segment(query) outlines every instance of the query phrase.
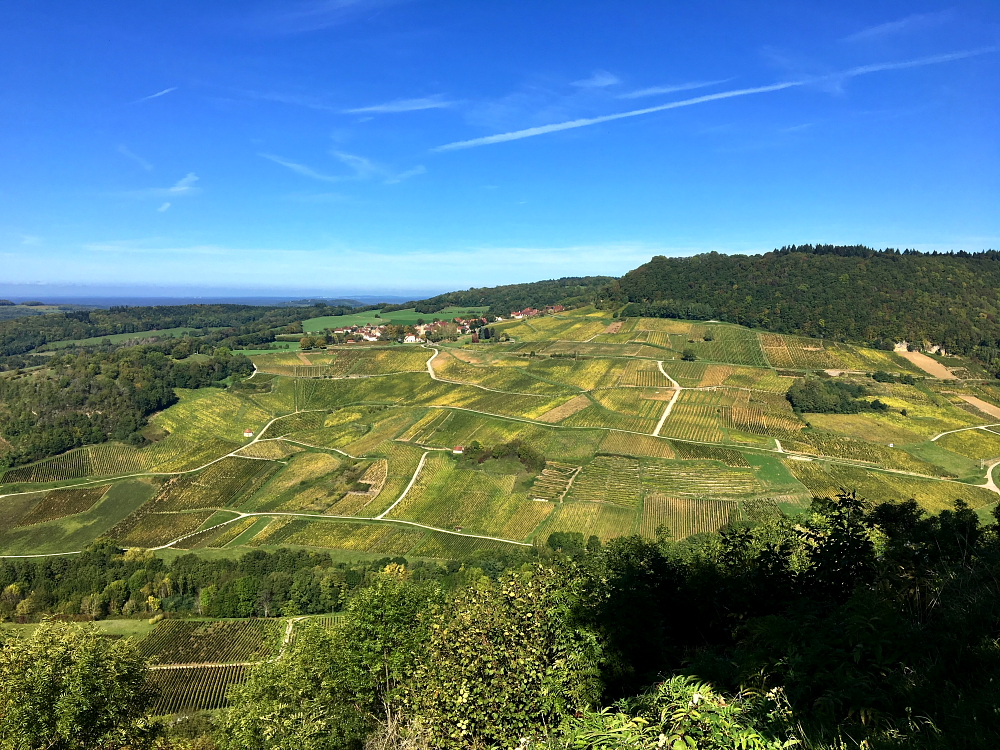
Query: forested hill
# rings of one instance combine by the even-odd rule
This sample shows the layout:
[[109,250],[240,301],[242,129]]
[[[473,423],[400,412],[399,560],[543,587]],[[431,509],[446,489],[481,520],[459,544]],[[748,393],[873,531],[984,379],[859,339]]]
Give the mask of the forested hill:
[[321,303],[306,307],[260,306],[227,304],[195,304],[171,306],[119,306],[108,309],[80,310],[0,322],[0,358],[23,354],[49,342],[185,327],[200,329],[225,329],[212,337],[212,344],[230,347],[252,346],[274,341],[274,329],[307,317],[348,313],[358,309],[347,306],[331,306]]
[[950,352],[975,354],[989,362],[997,358],[1000,333],[998,319],[1000,279],[1000,253],[991,250],[983,253],[922,254],[915,251],[875,250],[862,246],[805,246],[787,247],[758,256],[707,254],[684,258],[657,257],[603,288],[602,295],[611,301],[636,303],[625,313],[673,317],[675,313],[688,313],[775,331],[874,344],[903,340],[943,345]]
[[430,314],[449,306],[471,307],[476,306],[489,306],[492,313],[505,316],[511,312],[530,307],[536,308],[559,303],[591,302],[601,288],[615,279],[608,276],[593,276],[589,277],[568,277],[552,280],[483,288],[474,288],[442,294],[425,300],[408,302],[403,304],[383,307],[383,311],[415,308],[417,312]]

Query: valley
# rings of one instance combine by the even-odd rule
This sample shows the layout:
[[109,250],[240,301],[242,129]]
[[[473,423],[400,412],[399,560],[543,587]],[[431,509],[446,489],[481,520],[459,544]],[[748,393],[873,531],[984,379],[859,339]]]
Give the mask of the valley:
[[[989,474],[1000,457],[999,388],[961,357],[941,358],[937,379],[899,353],[759,331],[732,324],[659,318],[618,318],[610,311],[586,307],[491,324],[497,337],[475,344],[466,335],[453,342],[332,346],[315,350],[253,354],[254,375],[223,388],[179,389],[180,401],[152,418],[156,441],[143,447],[104,442],[6,471],[0,479],[0,555],[73,555],[101,536],[127,547],[200,551],[294,547],[442,559],[498,549],[544,544],[550,533],[569,531],[604,540],[626,535],[686,537],[731,523],[806,512],[811,498],[853,489],[869,503],[915,499],[928,512],[939,512],[961,499],[985,518],[1000,498]],[[805,381],[857,386],[864,392],[854,413],[796,412],[786,393]]]

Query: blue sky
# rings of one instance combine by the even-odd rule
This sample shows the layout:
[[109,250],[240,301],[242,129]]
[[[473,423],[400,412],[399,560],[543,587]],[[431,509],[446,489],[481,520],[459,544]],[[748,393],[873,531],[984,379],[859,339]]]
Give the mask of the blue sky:
[[1000,4],[907,2],[553,2],[337,0],[302,2],[61,2],[6,0],[0,14],[0,283],[168,291],[199,289],[326,294],[373,292],[410,294],[572,275],[621,274],[655,254],[682,255],[710,251],[749,253],[793,243],[832,242],[942,250],[1000,248]]

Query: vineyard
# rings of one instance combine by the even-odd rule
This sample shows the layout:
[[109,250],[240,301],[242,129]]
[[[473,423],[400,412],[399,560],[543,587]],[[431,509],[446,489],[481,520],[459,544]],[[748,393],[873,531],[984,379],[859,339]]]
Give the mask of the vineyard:
[[429,532],[421,543],[411,551],[413,555],[446,559],[459,559],[478,554],[489,552],[496,552],[510,549],[510,545],[502,542],[448,534]]
[[295,453],[302,452],[304,448],[287,442],[282,440],[268,440],[255,442],[239,450],[236,455],[241,457],[274,460],[278,460],[287,458]]
[[658,461],[648,460],[643,462],[641,476],[642,485],[651,491],[674,497],[683,496],[693,497],[712,496],[730,497],[763,493],[763,489],[751,470],[720,466],[713,462],[685,461]]
[[671,383],[660,371],[656,361],[645,360],[630,360],[620,378],[618,385],[623,386],[636,386],[668,389],[672,387]]
[[166,544],[179,537],[197,531],[214,512],[210,510],[187,513],[148,513],[145,506],[135,514],[126,519],[107,533],[109,537],[128,547],[156,547]]
[[297,412],[277,419],[270,423],[259,436],[260,439],[280,437],[291,433],[321,428],[324,424],[327,414],[325,410],[312,410],[303,412]]
[[583,468],[576,477],[567,499],[574,501],[605,502],[628,506],[638,506],[642,496],[642,486],[640,476],[640,462],[636,459],[618,456],[607,456],[599,455]]
[[702,459],[715,460],[732,467],[749,467],[750,465],[744,455],[736,450],[720,446],[676,442],[672,444],[677,457],[681,459]]
[[675,452],[669,440],[646,436],[611,431],[607,433],[600,446],[600,451],[606,453],[630,456],[640,456],[659,458],[675,458]]
[[420,541],[426,532],[420,530],[386,524],[359,524],[336,522],[316,521],[318,522],[301,522],[305,528],[296,528],[280,541],[289,544],[382,553],[392,555],[406,554]]
[[655,389],[622,388],[604,389],[592,391],[591,396],[607,409],[626,415],[640,417],[654,420],[654,426],[664,408],[664,402],[670,398],[673,390],[664,389],[662,396]]
[[[79,551],[104,534],[123,546],[156,547],[171,543],[192,550],[292,545],[361,553],[449,557],[508,545],[434,530],[537,543],[553,530],[573,530],[603,538],[637,532],[651,537],[662,524],[676,537],[717,529],[729,521],[754,522],[806,509],[807,497],[852,489],[873,502],[915,499],[934,512],[962,498],[978,509],[994,504],[997,494],[965,482],[985,482],[980,462],[1000,457],[1000,429],[988,426],[997,418],[966,402],[964,395],[1000,404],[1000,388],[980,383],[935,379],[895,353],[808,338],[766,333],[725,323],[611,317],[614,311],[583,308],[555,316],[539,316],[496,326],[519,340],[472,344],[461,338],[426,347],[358,346],[253,355],[259,374],[226,388],[178,389],[179,402],[153,417],[142,448],[108,441],[30,464],[1,470],[0,544],[11,553]],[[826,378],[826,370],[848,370],[836,380],[863,386],[865,399],[877,398],[889,408],[851,413],[796,414],[785,394],[801,376]],[[538,476],[509,458],[476,464],[450,454],[455,445],[491,448],[516,441],[538,454]],[[866,374],[878,371],[913,374],[918,380],[883,382]],[[983,375],[973,362],[948,360],[959,376]],[[319,520],[279,516],[281,512],[320,516]],[[426,370],[432,356],[437,381]],[[697,360],[680,359],[687,348]],[[242,518],[236,511],[265,515]]]
[[572,479],[578,471],[580,467],[548,461],[544,470],[535,478],[530,492],[532,500],[541,501],[561,501],[567,492]]
[[691,334],[670,334],[670,347],[676,351],[691,349],[699,359],[715,362],[756,367],[767,367],[768,365],[757,334],[744,328],[726,325],[713,325],[693,330]]
[[168,619],[158,623],[152,633],[139,641],[138,647],[141,655],[155,663],[168,664],[217,664],[244,663],[258,661],[273,654],[277,649],[282,631],[282,623],[266,619],[201,621]]
[[986,429],[971,429],[946,435],[938,440],[937,444],[946,449],[967,457],[975,459],[984,458],[1000,457],[1000,434]]
[[582,533],[587,540],[593,534],[603,542],[613,538],[632,534],[636,525],[636,509],[600,502],[567,502],[558,506],[535,536],[536,543],[543,543],[550,533],[557,531],[573,531]]
[[963,499],[973,508],[981,507],[996,502],[996,495],[982,488],[958,482],[927,480],[909,476],[888,474],[835,464],[788,460],[787,464],[793,475],[816,497],[832,497],[842,490],[855,490],[859,496],[871,503],[898,502],[913,498],[928,512],[938,512],[952,507],[956,499]]
[[658,529],[665,528],[673,539],[681,539],[697,533],[714,532],[732,521],[739,520],[741,515],[738,501],[734,500],[679,498],[653,492],[645,498],[640,524],[640,533],[648,538],[656,538]]
[[577,360],[565,358],[547,358],[532,362],[529,366],[528,371],[540,378],[564,384],[585,390],[591,390],[598,387],[611,387],[618,381],[627,367],[627,363],[608,359],[589,359]]
[[[566,426],[604,428],[651,434],[655,428],[658,420],[652,417],[628,416],[593,404],[560,422]],[[650,401],[651,413],[658,413],[663,407],[663,403]]]
[[16,522],[16,526],[28,526],[84,512],[92,508],[107,492],[112,485],[105,485],[96,487],[73,489],[54,490],[47,493],[41,501],[29,512]]
[[166,669],[156,669],[151,672],[151,679],[160,694],[151,712],[154,715],[165,715],[223,708],[229,706],[226,696],[227,690],[233,685],[242,683],[245,679],[247,668],[243,666],[217,666],[209,667]]
[[274,462],[241,458],[233,456],[221,459],[199,472],[180,476],[170,480],[153,502],[156,512],[175,511],[213,507],[238,507],[264,485],[282,467]]
[[721,428],[724,421],[727,421],[720,394],[715,391],[682,391],[670,415],[665,421],[660,431],[661,436],[705,442],[723,442],[725,438]]

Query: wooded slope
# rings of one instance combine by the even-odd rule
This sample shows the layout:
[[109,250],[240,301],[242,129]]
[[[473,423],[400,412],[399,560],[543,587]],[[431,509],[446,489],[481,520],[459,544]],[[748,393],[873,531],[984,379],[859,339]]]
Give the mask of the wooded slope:
[[788,247],[758,256],[707,254],[684,258],[657,257],[603,288],[602,295],[615,301],[640,303],[626,311],[627,315],[657,315],[656,309],[644,309],[644,303],[671,301],[664,308],[683,309],[693,303],[710,306],[704,313],[717,319],[780,332],[876,344],[902,340],[939,344],[956,353],[975,354],[987,363],[999,357],[1000,325],[997,320],[1000,283],[1000,253],[921,254],[915,251],[875,250],[861,246],[808,246]]

